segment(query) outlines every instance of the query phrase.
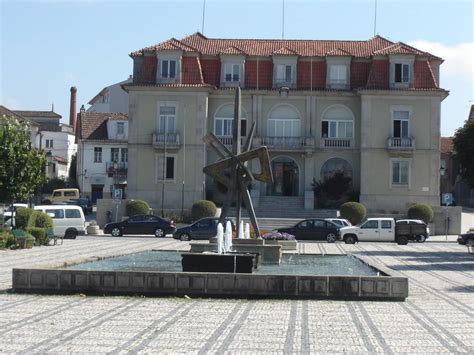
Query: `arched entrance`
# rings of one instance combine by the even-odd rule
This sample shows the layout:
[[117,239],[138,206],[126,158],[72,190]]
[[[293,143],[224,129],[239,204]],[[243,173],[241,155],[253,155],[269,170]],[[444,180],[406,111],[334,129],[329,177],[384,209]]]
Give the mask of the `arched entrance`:
[[273,184],[268,184],[267,195],[284,196],[298,196],[299,174],[299,170],[298,166],[294,160],[290,158],[286,157],[278,157],[273,159],[271,163],[272,171],[274,180]]

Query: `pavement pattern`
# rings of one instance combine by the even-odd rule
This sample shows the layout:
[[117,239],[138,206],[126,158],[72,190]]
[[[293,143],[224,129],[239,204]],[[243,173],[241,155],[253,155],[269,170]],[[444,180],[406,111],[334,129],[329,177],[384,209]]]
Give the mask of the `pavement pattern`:
[[120,255],[153,249],[168,249],[189,250],[189,243],[166,238],[86,236],[73,240],[65,240],[61,246],[38,247],[28,250],[0,251],[0,353],[164,353],[219,353],[246,354],[251,353],[304,354],[348,353],[352,354],[381,353],[474,353],[474,254],[468,254],[466,248],[455,243],[437,241],[403,246],[387,243],[361,243],[354,245],[300,242],[297,249],[301,253],[347,254],[363,255],[409,277],[409,297],[403,302],[306,300],[291,300],[201,299],[170,297],[166,298],[40,295],[11,293],[11,270],[15,267],[34,267],[69,262],[89,257]]

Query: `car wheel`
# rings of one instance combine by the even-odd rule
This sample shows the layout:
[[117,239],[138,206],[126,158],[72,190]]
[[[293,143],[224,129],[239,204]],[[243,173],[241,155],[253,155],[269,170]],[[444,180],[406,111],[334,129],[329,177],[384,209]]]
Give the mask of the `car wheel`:
[[164,230],[160,228],[157,228],[154,232],[154,236],[158,238],[164,237],[165,235]]
[[348,244],[355,244],[356,240],[356,238],[354,236],[350,235],[344,238],[345,243]]
[[65,234],[65,239],[76,239],[77,235],[78,234],[76,230],[67,230]]
[[183,241],[187,241],[191,240],[190,236],[187,234],[185,233],[180,235],[180,240]]
[[119,229],[121,228],[115,227],[111,230],[111,235],[115,237],[121,236],[122,234],[121,230]]
[[397,239],[397,244],[400,245],[407,245],[408,243],[408,237],[406,236],[399,236]]
[[329,233],[326,237],[326,239],[328,243],[332,243],[336,242],[336,238],[337,239],[335,234],[331,233]]
[[426,236],[424,235],[417,235],[416,237],[416,241],[419,243],[424,243],[426,240]]

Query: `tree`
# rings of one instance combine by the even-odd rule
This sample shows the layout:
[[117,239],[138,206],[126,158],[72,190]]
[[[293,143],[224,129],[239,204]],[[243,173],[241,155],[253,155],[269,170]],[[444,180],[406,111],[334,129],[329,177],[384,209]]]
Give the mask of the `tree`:
[[9,203],[15,201],[26,200],[34,194],[35,189],[45,181],[45,161],[43,153],[32,148],[31,139],[31,134],[28,123],[19,120],[10,116],[3,115],[0,119],[0,202],[4,202]]
[[74,153],[71,157],[71,163],[70,168],[68,174],[68,183],[69,187],[77,187],[77,153]]
[[342,171],[337,171],[331,176],[326,178],[322,181],[317,181],[313,178],[312,186],[314,193],[316,206],[320,208],[337,208],[342,203],[346,201],[349,193],[351,192],[352,186],[352,178]]
[[474,188],[474,120],[467,120],[464,126],[456,130],[453,142],[455,153],[455,158],[459,161],[460,165],[460,172],[462,177],[467,184]]

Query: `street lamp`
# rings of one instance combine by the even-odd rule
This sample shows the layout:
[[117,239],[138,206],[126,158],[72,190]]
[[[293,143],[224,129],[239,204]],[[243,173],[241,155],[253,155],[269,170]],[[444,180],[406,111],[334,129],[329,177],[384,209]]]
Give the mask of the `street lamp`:
[[117,161],[113,161],[113,190],[115,191],[117,187],[118,175],[118,165]]

